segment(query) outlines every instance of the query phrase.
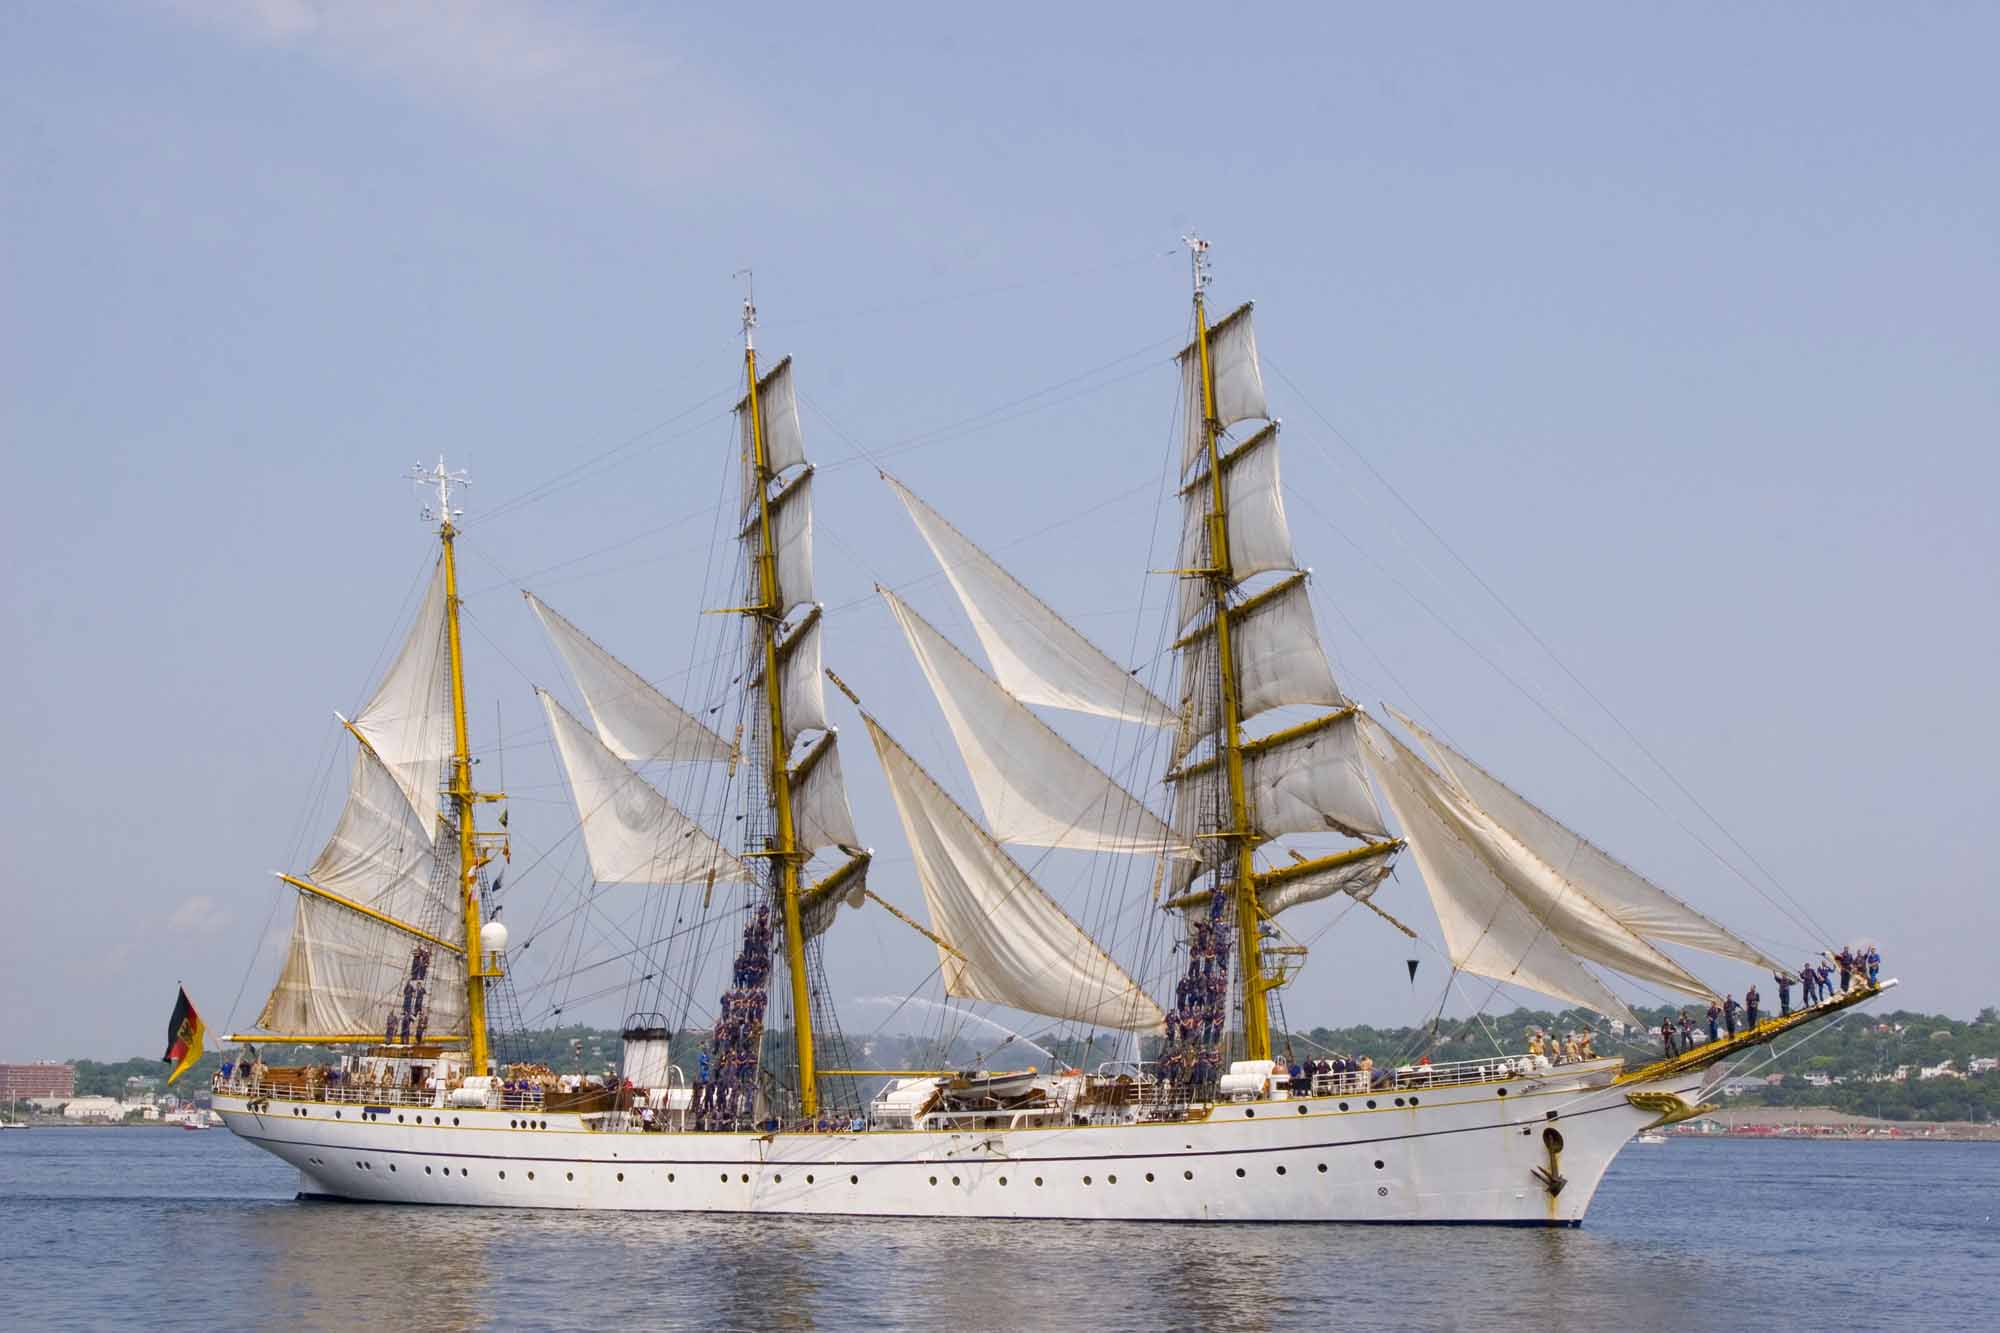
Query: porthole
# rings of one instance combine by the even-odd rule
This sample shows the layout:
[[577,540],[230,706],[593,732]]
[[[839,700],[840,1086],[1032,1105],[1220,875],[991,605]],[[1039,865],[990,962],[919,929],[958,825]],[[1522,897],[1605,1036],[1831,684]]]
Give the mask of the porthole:
[[850,1185],[858,1185],[858,1175],[850,1175]]
[[1324,1163],[1319,1163],[1317,1169],[1318,1171],[1323,1174],[1327,1172],[1329,1167]]
[[1378,1196],[1386,1198],[1389,1192],[1388,1187],[1384,1186],[1382,1187],[1378,1187]]
[[404,1115],[402,1113],[398,1113],[397,1117],[398,1123],[404,1123],[405,1119]]
[[527,1173],[527,1178],[530,1182],[535,1180],[535,1174],[532,1170]]
[[1412,1095],[1409,1099],[1409,1105],[1414,1108],[1419,1104],[1418,1098]]
[[502,1180],[506,1180],[506,1172],[502,1170],[498,1172],[498,1178]]
[[934,1187],[938,1184],[938,1178],[935,1176],[929,1176],[929,1184]]
[[1001,1175],[998,1179],[998,1184],[1004,1188],[1007,1184],[1007,1178]]
[[1282,1176],[1286,1174],[1286,1167],[1282,1165],[1276,1166],[1276,1174]]
[[1035,1185],[1039,1187],[1043,1185],[1043,1178],[1038,1176],[1034,1180]]
[[394,1163],[389,1164],[389,1169],[391,1173],[395,1173],[397,1170],[397,1165]]
[[460,1121],[458,1117],[454,1117],[452,1122],[455,1127],[460,1125]]
[[1184,1172],[1184,1179],[1191,1181],[1194,1177],[1192,1170],[1188,1170]]
[[1503,1087],[1497,1090],[1497,1096],[1504,1098],[1507,1094],[1507,1090]]
[[342,1112],[336,1109],[335,1116],[336,1119],[342,1118]]
[[1297,1113],[1304,1116],[1307,1112],[1307,1107],[1303,1104],[1297,1107]]
[[954,1175],[951,1179],[951,1183],[954,1187],[960,1185],[960,1177]]
[[728,1174],[725,1172],[720,1174],[719,1178],[721,1182],[726,1184],[729,1179]]
[[1146,1183],[1153,1183],[1155,1179],[1154,1174],[1148,1171],[1145,1176]]
[[741,1177],[741,1182],[747,1184],[750,1178],[748,1174],[744,1173]]
[[1376,1101],[1371,1099],[1366,1102],[1367,1109],[1376,1109],[1377,1105]]
[[1238,1167],[1234,1173],[1240,1178],[1244,1177],[1247,1174],[1244,1168]]
[[1092,1177],[1086,1174],[1082,1179],[1082,1183],[1086,1186],[1092,1185]]
[[461,1168],[461,1178],[469,1177],[469,1168]]
[[433,1120],[434,1125],[440,1125],[442,1122],[442,1118],[434,1115]]
[[[566,1181],[574,1182],[574,1172],[566,1172]],[[671,1174],[669,1178],[671,1181]]]
[[1255,1113],[1254,1109],[1246,1109],[1244,1113],[1245,1118],[1254,1118]]
[[1348,1103],[1343,1101],[1339,1103],[1338,1109],[1344,1112],[1349,1109]]
[[518,1122],[514,1120],[510,1120],[509,1125],[510,1129],[519,1128]]
[[432,1174],[432,1167],[427,1165],[426,1165],[424,1169],[426,1175]]
[[1373,1164],[1376,1170],[1380,1170],[1385,1169],[1385,1165],[1384,1161],[1380,1159],[1376,1159]]
[[1117,1177],[1114,1175],[1107,1175],[1107,1183],[1114,1185],[1117,1183]]
[[1395,1105],[1398,1107],[1402,1107],[1405,1103],[1405,1099],[1401,1097],[1395,1098]]
[[773,1183],[776,1184],[782,1183],[783,1178],[781,1174],[773,1175]]
[[625,1178],[624,1173],[620,1172],[616,1174],[616,1182],[622,1183]]
[[[812,1174],[808,1174],[806,1178],[806,1182],[809,1186],[814,1183],[815,1178]],[[669,1180],[673,1179],[670,1173]]]

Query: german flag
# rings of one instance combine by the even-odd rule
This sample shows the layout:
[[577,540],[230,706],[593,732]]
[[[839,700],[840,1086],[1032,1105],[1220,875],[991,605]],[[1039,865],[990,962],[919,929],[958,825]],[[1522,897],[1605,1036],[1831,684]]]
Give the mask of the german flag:
[[168,1047],[161,1060],[174,1066],[166,1081],[170,1085],[200,1059],[203,1053],[204,1026],[185,989],[181,988],[168,1027]]

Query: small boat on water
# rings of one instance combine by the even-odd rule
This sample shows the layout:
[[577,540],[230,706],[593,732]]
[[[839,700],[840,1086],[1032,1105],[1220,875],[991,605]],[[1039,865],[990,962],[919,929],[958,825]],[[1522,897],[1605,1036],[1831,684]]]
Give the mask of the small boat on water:
[[1668,1138],[1664,1133],[1657,1131],[1647,1131],[1636,1136],[1634,1143],[1645,1145],[1662,1145],[1668,1142]]

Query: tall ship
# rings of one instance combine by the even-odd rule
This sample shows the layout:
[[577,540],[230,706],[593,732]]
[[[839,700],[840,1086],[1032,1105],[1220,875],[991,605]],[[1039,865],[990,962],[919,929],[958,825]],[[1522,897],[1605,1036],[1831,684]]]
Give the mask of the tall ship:
[[[1299,1058],[1273,1012],[1307,960],[1284,916],[1336,897],[1368,905],[1399,861],[1422,877],[1451,966],[1638,1027],[1605,973],[1706,1006],[1719,996],[1679,959],[1690,950],[1782,976],[1786,965],[1613,857],[1396,709],[1364,710],[1335,681],[1288,524],[1250,304],[1211,320],[1207,244],[1191,237],[1192,334],[1178,356],[1177,548],[1158,668],[1145,679],[1097,646],[903,481],[884,475],[962,606],[975,644],[955,642],[892,589],[878,588],[962,759],[973,799],[962,803],[866,706],[867,680],[826,669],[813,556],[813,485],[790,358],[760,368],[753,304],[744,304],[739,495],[725,508],[740,552],[729,643],[709,695],[678,702],[533,593],[526,594],[583,706],[537,690],[593,882],[660,896],[659,935],[617,946],[639,960],[617,1068],[588,1076],[508,1057],[510,934],[495,914],[511,847],[505,796],[474,781],[456,555],[458,473],[430,468],[440,553],[406,641],[353,719],[347,800],[318,859],[280,877],[296,897],[291,938],[269,998],[214,1080],[214,1107],[232,1132],[297,1168],[301,1196],[440,1205],[927,1217],[1578,1225],[1614,1155],[1638,1133],[1694,1115],[1720,1062],[1880,992],[1867,975],[1807,1006],[1638,1063],[1578,1041],[1454,1062]],[[935,984],[952,1010],[1030,1015],[1076,1037],[1118,1036],[1123,1057],[1078,1063],[988,1058],[941,1069],[869,1069],[842,1033],[824,962],[852,911],[886,911],[936,952]],[[910,865],[887,884],[854,820],[833,712],[843,696],[859,718],[897,814]],[[1086,927],[1044,867],[1103,867]],[[1077,726],[1115,737],[1092,758]]]

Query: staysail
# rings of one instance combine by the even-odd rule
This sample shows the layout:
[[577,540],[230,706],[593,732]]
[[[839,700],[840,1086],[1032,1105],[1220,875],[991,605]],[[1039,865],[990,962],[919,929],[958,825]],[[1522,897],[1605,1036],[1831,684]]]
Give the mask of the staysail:
[[1106,1028],[1151,1032],[1163,1030],[1164,1012],[932,778],[872,719],[863,715],[895,801],[936,933],[951,946],[938,951],[947,994]]
[[948,722],[971,775],[993,837],[1003,843],[1131,853],[1164,853],[1182,846],[1164,822],[986,674],[961,651],[892,592],[877,588],[900,624]]
[[729,762],[733,746],[700,719],[679,706],[533,594],[523,593],[562,657],[596,725],[597,736],[612,753],[629,764],[652,760]]
[[662,885],[753,882],[752,871],[704,829],[665,798],[547,693],[538,689],[569,783],[593,877],[600,884]]
[[1173,725],[1173,711],[930,506],[886,472],[882,478],[896,492],[959,597],[998,682],[1020,702],[1081,712],[1157,726]]

